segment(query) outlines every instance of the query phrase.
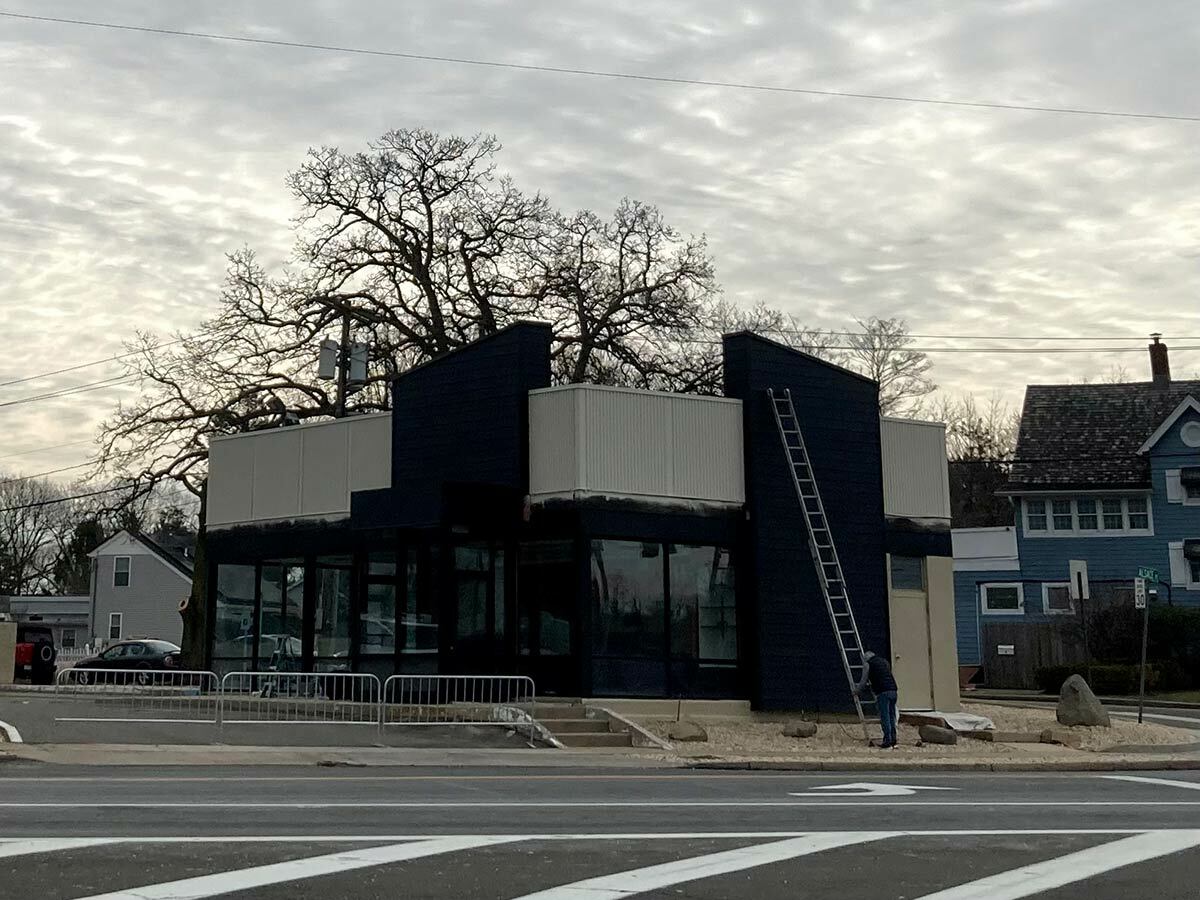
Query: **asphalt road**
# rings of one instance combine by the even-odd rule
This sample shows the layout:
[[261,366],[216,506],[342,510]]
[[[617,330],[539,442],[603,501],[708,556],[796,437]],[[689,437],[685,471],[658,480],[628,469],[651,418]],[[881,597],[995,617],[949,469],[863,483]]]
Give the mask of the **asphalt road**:
[[654,898],[919,898],[997,900],[1022,897],[1195,898],[1200,859],[1200,773],[1139,773],[1135,775],[867,775],[628,771],[398,770],[49,768],[10,762],[0,767],[0,899],[114,897],[145,900],[226,895],[266,898],[552,898],[586,900],[636,896]]

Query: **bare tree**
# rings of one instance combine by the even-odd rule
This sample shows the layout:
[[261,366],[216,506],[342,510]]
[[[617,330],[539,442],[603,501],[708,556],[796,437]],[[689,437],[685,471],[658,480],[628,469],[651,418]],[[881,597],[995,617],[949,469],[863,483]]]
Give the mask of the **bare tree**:
[[14,594],[45,593],[52,589],[52,572],[55,556],[56,538],[62,529],[63,515],[60,501],[64,495],[61,489],[47,480],[16,476],[2,476],[0,480],[0,594]]
[[1020,414],[995,394],[981,405],[972,394],[961,397],[940,397],[918,409],[918,416],[946,423],[952,515],[952,524],[956,527],[975,527],[1012,524],[1013,510],[1008,500],[996,494],[1008,480],[1011,461],[1015,452],[1020,420]]
[[863,331],[849,336],[850,349],[845,352],[844,361],[849,367],[878,382],[880,391],[880,410],[885,415],[903,415],[913,410],[920,399],[936,390],[936,385],[928,375],[933,365],[925,353],[910,348],[913,341],[904,320],[897,318],[882,319],[872,318],[855,320]]

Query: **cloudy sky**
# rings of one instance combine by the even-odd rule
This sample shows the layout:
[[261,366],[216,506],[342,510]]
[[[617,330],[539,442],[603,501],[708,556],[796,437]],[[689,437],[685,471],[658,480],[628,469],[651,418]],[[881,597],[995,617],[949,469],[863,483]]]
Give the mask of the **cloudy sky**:
[[[1173,335],[1178,347],[1200,346],[1200,122],[1064,115],[832,98],[515,71],[144,34],[0,17],[0,317],[5,337],[0,383],[118,353],[136,328],[165,333],[193,326],[212,311],[226,252],[249,243],[274,263],[289,250],[292,207],[282,179],[313,143],[356,147],[392,127],[421,126],[445,132],[493,131],[506,144],[501,163],[526,190],[546,192],[560,208],[610,210],[625,194],[658,205],[682,231],[707,234],[724,291],[735,301],[779,304],[815,327],[847,328],[856,316],[901,316],[916,334],[1047,337]],[[796,0],[743,3],[726,0],[391,0],[109,0],[2,0],[0,11],[454,57],[852,92],[1196,116],[1200,7],[1192,0],[890,0]],[[40,472],[83,461],[96,423],[130,388],[101,385],[88,393],[4,407],[3,403],[114,377],[120,368],[112,364],[0,387],[0,471]],[[931,353],[938,381],[950,391],[998,392],[1017,403],[1025,383],[1095,378],[1119,363],[1144,379],[1145,353],[1055,353],[1053,347],[1095,345],[922,337],[921,347],[1042,346],[1040,354]],[[1172,359],[1178,375],[1200,371],[1200,351],[1176,350]]]

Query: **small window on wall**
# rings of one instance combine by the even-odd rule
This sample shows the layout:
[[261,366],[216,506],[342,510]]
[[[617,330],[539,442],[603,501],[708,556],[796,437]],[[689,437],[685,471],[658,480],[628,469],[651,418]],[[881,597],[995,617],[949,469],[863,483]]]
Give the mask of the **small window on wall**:
[[1018,614],[1023,613],[1022,585],[1018,583],[994,583],[981,585],[982,612],[986,614]]
[[1078,516],[1078,526],[1080,531],[1098,531],[1097,502],[1095,498],[1080,498],[1076,501]]
[[108,636],[110,640],[119,640],[122,638],[123,618],[123,613],[115,612],[109,614],[109,623]]
[[1055,531],[1070,531],[1073,529],[1072,506],[1072,501],[1069,499],[1054,499],[1051,502],[1053,524]]
[[1073,612],[1073,606],[1070,594],[1070,586],[1064,582],[1060,584],[1043,584],[1043,599],[1044,609],[1047,614],[1069,614]]
[[1030,531],[1047,531],[1047,525],[1046,501],[1038,499],[1027,499],[1025,503],[1027,515],[1027,529]]
[[127,556],[119,556],[114,558],[114,578],[113,583],[115,587],[126,587],[130,585],[131,562],[131,558]]
[[898,556],[890,556],[891,584],[893,590],[920,591],[925,591],[924,557]]
[[1147,530],[1149,526],[1148,501],[1145,498],[1131,497],[1126,500],[1130,530]]

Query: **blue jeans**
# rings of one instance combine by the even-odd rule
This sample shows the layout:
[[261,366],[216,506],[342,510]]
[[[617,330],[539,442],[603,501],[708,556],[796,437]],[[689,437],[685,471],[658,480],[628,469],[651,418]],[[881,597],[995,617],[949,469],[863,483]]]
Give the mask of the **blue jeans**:
[[897,733],[896,729],[898,696],[896,691],[885,691],[876,695],[877,707],[879,713],[883,735],[883,747],[894,746],[897,742]]

